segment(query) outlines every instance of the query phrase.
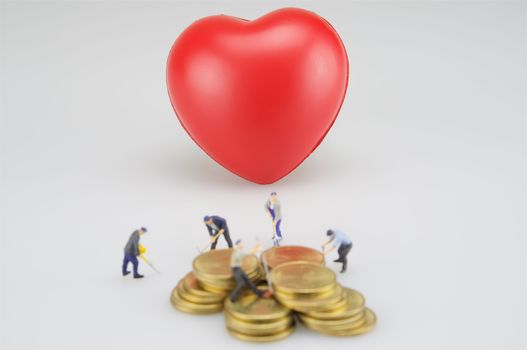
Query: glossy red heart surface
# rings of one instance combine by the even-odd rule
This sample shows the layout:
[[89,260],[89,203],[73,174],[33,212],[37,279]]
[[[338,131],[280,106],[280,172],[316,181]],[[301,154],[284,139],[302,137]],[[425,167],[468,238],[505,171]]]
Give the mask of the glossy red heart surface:
[[195,142],[214,160],[233,173],[250,181],[261,184],[273,183],[291,172],[309,156],[323,139],[333,124],[345,97],[348,80],[348,59],[343,43],[334,29],[326,20],[312,12],[303,9],[288,8],[277,10],[252,21],[224,15],[210,16],[194,22],[181,33],[173,45],[167,61],[167,81],[169,96],[173,107],[183,127]]

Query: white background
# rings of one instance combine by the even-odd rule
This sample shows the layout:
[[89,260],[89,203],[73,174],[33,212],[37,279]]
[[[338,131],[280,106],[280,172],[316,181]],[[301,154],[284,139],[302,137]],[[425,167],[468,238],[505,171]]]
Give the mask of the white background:
[[[269,192],[278,191],[283,205],[285,243],[320,247],[326,228],[340,228],[352,234],[351,270],[339,281],[362,292],[380,320],[374,331],[360,338],[332,339],[299,328],[288,340],[259,347],[277,349],[526,349],[526,296],[526,7],[524,3],[432,2],[290,3],[3,3],[1,9],[1,251],[1,349],[247,349],[255,346],[232,339],[225,331],[222,316],[196,317],[175,312],[167,301],[172,288],[190,268],[198,246],[208,238],[201,218],[207,213],[227,217],[234,238],[270,238],[270,223],[262,208]],[[211,160],[186,136],[171,108],[165,86],[165,61],[173,41],[194,19],[221,13],[252,19],[285,5],[304,6],[329,20],[344,40],[351,62],[350,86],[341,114],[322,145],[290,176],[271,186],[254,185],[232,175]],[[130,233],[142,224],[150,229],[143,241],[150,257],[163,273],[157,276],[142,264],[146,279],[138,281],[120,277],[122,249]]]

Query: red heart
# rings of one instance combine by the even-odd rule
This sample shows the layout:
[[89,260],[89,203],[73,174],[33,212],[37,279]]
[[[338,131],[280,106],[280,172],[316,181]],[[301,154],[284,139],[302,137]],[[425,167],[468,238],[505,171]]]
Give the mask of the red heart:
[[345,49],[338,35],[328,22],[314,13],[300,9],[287,8],[275,11],[253,21],[222,15],[207,17],[194,22],[176,40],[169,54],[167,65],[167,85],[173,107],[182,125],[195,142],[211,157],[227,169],[248,180],[262,184],[272,183],[283,177],[296,168],[317,147],[331,127],[336,118],[345,96],[348,77],[348,62]]

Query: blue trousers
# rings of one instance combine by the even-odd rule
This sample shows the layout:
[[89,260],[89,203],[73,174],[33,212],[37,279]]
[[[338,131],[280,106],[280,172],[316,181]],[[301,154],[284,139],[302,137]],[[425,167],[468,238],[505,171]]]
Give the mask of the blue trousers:
[[[280,229],[281,219],[276,222],[276,228],[275,233],[277,237],[281,239],[282,237],[281,231]],[[272,217],[273,221],[275,220],[275,214],[274,210],[269,207],[267,207],[268,210]]]
[[278,238],[282,238],[282,234],[280,229],[281,219],[277,221],[276,226],[276,235]]
[[276,237],[274,237],[273,244],[276,247],[280,247],[279,240],[282,239],[282,234],[280,229],[281,219],[277,221],[275,227],[275,231]]
[[134,277],[138,275],[138,268],[139,262],[136,256],[134,255],[125,253],[123,263],[122,269],[123,275],[127,270],[129,262],[130,263],[132,263],[133,267],[133,273]]

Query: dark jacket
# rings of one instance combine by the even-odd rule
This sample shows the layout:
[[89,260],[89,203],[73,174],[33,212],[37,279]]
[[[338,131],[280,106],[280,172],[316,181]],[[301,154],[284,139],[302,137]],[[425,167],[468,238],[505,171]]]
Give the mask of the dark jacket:
[[133,255],[134,256],[138,256],[139,254],[139,246],[140,234],[138,230],[135,230],[131,235],[124,249],[125,254]]
[[[225,219],[218,216],[211,216],[213,223],[218,229],[218,231],[223,229],[225,232],[229,232],[228,231],[227,223]],[[214,232],[213,228],[206,224],[206,226],[209,232],[209,235],[212,236],[218,233],[216,232]]]

